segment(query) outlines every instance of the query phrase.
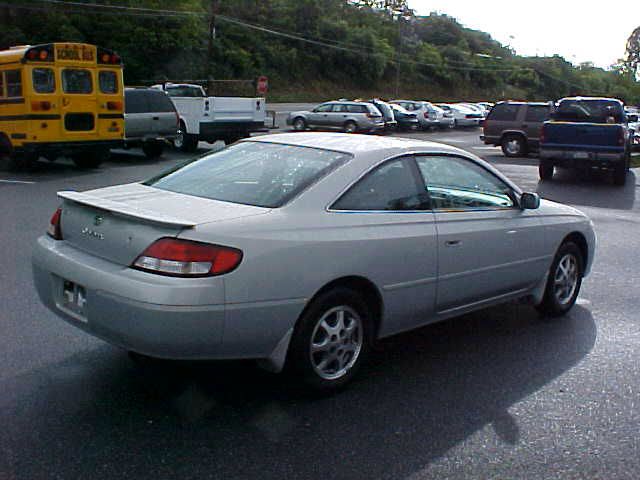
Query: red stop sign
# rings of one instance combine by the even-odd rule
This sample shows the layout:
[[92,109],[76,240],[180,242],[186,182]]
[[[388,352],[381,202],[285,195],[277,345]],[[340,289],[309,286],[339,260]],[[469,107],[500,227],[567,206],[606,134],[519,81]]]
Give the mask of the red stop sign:
[[268,78],[265,76],[259,76],[257,80],[256,89],[258,94],[262,94],[263,95],[267,93],[268,87]]

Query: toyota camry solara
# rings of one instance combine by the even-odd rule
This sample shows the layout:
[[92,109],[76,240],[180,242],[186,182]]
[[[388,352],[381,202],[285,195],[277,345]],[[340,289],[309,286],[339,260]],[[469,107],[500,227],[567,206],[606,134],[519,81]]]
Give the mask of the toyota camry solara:
[[147,181],[83,192],[58,192],[63,204],[54,214],[47,234],[38,239],[33,258],[34,279],[41,299],[52,311],[84,331],[140,355],[175,359],[255,359],[275,372],[287,368],[314,388],[329,389],[341,386],[353,377],[375,340],[493,304],[525,298],[547,316],[562,316],[572,307],[594,258],[595,238],[590,220],[578,210],[527,194],[485,162],[464,151],[441,144],[406,139],[327,133],[290,133],[250,138]]

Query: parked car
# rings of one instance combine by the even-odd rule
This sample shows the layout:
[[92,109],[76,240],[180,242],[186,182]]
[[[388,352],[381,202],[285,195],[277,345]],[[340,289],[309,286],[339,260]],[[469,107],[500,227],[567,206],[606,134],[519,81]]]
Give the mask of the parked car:
[[410,112],[401,106],[397,104],[390,104],[390,105],[394,112],[394,117],[398,123],[398,130],[411,130],[419,128],[419,124],[416,112]]
[[146,88],[127,88],[124,93],[125,105],[125,133],[124,144],[125,148],[141,147],[145,155],[149,158],[156,158],[160,156],[168,143],[174,141],[178,134],[180,122],[179,116],[174,105],[165,93],[156,89]]
[[343,101],[331,101],[320,104],[311,111],[296,111],[289,114],[286,120],[287,125],[291,125],[296,131],[302,131],[308,128],[340,129],[347,133],[366,132],[381,130],[385,128],[385,122],[382,114],[378,108],[372,104],[367,102]]
[[495,168],[470,153],[446,145],[409,139],[309,132],[261,136],[247,139],[147,181],[81,192],[58,192],[63,203],[53,216],[47,234],[39,238],[33,253],[34,282],[42,302],[65,321],[106,341],[142,355],[174,359],[257,359],[262,366],[278,372],[286,365],[312,387],[327,390],[340,387],[353,378],[375,340],[484,307],[521,298],[528,299],[546,315],[561,316],[571,309],[594,258],[595,236],[589,219],[576,209],[540,199],[537,194],[524,192]]
[[543,122],[550,118],[551,110],[551,103],[529,102],[518,102],[506,101],[497,103],[483,122],[483,134],[479,137],[485,144],[501,146],[504,155],[508,157],[526,156],[530,152],[538,151],[539,146],[539,137]]
[[632,151],[640,151],[640,123],[639,119],[640,113],[637,108],[631,107],[626,107],[625,112],[627,117],[629,130],[630,130],[631,141],[631,147]]
[[385,125],[385,130],[392,131],[398,129],[398,123],[395,118],[394,112],[390,104],[381,100],[377,99],[372,99],[367,102],[372,104],[380,111],[383,116],[384,121]]
[[402,100],[394,100],[389,102],[401,106],[410,112],[416,113],[420,128],[424,130],[447,126],[452,121],[445,114],[443,110],[436,107],[429,102],[424,101]]
[[483,107],[477,104],[465,102],[461,102],[461,103],[456,104],[469,109],[473,111],[474,112],[478,113],[483,117],[481,118],[485,118],[487,114],[487,110]]
[[191,152],[196,151],[199,141],[205,141],[211,143],[221,140],[228,144],[249,136],[251,132],[257,132],[268,131],[265,125],[266,115],[266,102],[264,97],[233,97],[207,96],[203,87],[195,84],[182,84],[166,83],[161,85],[155,85],[151,88],[159,89],[167,92],[180,115],[180,133],[174,141],[174,146],[182,151]]
[[480,125],[480,123],[483,119],[482,114],[467,107],[456,104],[437,104],[437,106],[451,114],[453,118],[453,126],[460,127],[475,127]]
[[539,175],[541,180],[551,180],[556,166],[584,170],[594,168],[612,170],[614,183],[619,186],[624,186],[630,165],[633,136],[621,101],[613,98],[587,97],[568,97],[560,100],[556,109],[552,112],[551,119],[543,124],[540,142],[539,163]]

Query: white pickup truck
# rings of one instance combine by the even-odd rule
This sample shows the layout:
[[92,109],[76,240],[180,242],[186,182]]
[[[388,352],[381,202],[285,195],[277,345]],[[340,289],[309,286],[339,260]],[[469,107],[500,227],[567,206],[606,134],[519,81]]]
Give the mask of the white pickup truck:
[[165,90],[173,102],[180,117],[180,133],[174,141],[175,146],[184,151],[195,151],[200,140],[212,143],[218,140],[222,140],[228,144],[249,136],[251,132],[265,131],[266,107],[266,102],[264,98],[231,97],[207,97],[203,88],[199,85],[166,83],[162,85],[154,85],[153,88]]

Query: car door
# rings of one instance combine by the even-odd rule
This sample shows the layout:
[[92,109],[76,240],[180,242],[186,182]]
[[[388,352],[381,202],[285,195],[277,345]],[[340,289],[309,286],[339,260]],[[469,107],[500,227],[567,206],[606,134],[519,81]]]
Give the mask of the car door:
[[335,215],[331,223],[341,230],[342,242],[350,246],[351,258],[345,258],[345,263],[363,260],[364,264],[355,268],[379,287],[385,307],[384,315],[379,334],[385,336],[427,323],[432,319],[435,306],[437,263],[437,239],[435,219],[428,203],[428,197],[422,185],[420,175],[412,157],[402,157],[383,162],[359,180],[329,208],[329,212]]
[[331,112],[328,115],[328,126],[338,128],[342,128],[344,124],[347,120],[348,114],[348,105],[344,104],[333,104]]
[[544,276],[548,263],[548,257],[544,249],[543,230],[535,210],[524,210],[519,208],[517,194],[495,174],[471,159],[449,155],[427,155],[416,157],[434,211],[438,233],[438,254],[439,264],[436,309],[439,314],[449,313],[530,288]]
[[175,135],[177,130],[177,120],[175,108],[167,94],[159,90],[148,90],[147,92],[150,109],[149,120],[151,131],[154,135],[160,137],[164,135]]
[[329,103],[318,105],[314,110],[313,109],[310,113],[308,117],[309,121],[307,122],[312,126],[327,126],[329,121],[328,116],[332,109],[333,104]]
[[148,112],[148,105],[144,90],[129,89],[125,91],[125,137],[129,139],[140,138],[144,137],[150,130],[150,116]]
[[527,106],[522,127],[527,135],[529,145],[538,148],[540,132],[543,122],[550,118],[550,107],[547,105],[527,105]]

